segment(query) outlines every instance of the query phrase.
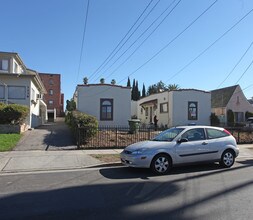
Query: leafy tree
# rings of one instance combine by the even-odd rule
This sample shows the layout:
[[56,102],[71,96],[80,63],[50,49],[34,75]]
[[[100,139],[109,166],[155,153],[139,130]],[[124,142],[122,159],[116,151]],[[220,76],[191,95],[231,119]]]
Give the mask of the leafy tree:
[[76,104],[74,100],[72,98],[71,100],[67,100],[66,103],[66,108],[69,112],[70,111],[76,110]]
[[83,78],[83,82],[86,86],[88,83],[88,78],[86,77]]

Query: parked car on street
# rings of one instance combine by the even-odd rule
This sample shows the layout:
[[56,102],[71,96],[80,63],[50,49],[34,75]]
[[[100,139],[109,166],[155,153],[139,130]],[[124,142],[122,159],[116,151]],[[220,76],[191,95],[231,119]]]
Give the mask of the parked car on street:
[[131,167],[150,168],[157,174],[165,174],[169,172],[172,167],[181,164],[186,164],[204,162],[219,162],[222,166],[227,168],[232,166],[239,153],[239,149],[235,139],[226,129],[217,127],[207,126],[198,126],[184,126],[174,127],[164,131],[159,134],[154,138],[152,140],[140,142],[130,145],[123,150],[121,154],[121,162],[125,165]]
[[253,117],[249,117],[246,121],[246,127],[253,127]]

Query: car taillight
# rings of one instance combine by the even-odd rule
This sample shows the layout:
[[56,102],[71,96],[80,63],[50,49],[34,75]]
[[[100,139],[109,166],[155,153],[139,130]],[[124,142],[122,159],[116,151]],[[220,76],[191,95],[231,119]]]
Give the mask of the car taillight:
[[223,131],[227,134],[230,135],[232,135],[228,130],[224,129]]

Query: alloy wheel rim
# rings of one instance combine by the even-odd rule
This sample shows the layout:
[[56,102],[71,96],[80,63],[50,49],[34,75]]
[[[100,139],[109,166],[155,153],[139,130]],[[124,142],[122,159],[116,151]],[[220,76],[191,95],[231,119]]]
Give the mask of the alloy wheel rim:
[[230,166],[233,162],[233,155],[229,152],[228,152],[224,155],[223,160],[225,164],[225,165]]
[[159,173],[163,173],[164,172],[167,170],[169,165],[169,161],[164,157],[160,157],[156,160],[155,164],[155,168]]

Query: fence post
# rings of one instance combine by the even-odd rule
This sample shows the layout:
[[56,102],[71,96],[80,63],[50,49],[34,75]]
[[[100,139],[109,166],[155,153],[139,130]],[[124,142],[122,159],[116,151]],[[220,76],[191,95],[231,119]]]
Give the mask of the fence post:
[[117,148],[118,146],[118,128],[116,126],[115,130],[116,134],[115,133],[116,138],[115,142],[117,142],[115,144]]
[[240,131],[238,131],[238,144],[240,141]]
[[152,139],[151,138],[151,130],[152,129],[148,128],[148,140]]
[[76,128],[77,132],[77,149],[80,149],[80,128],[79,123]]

